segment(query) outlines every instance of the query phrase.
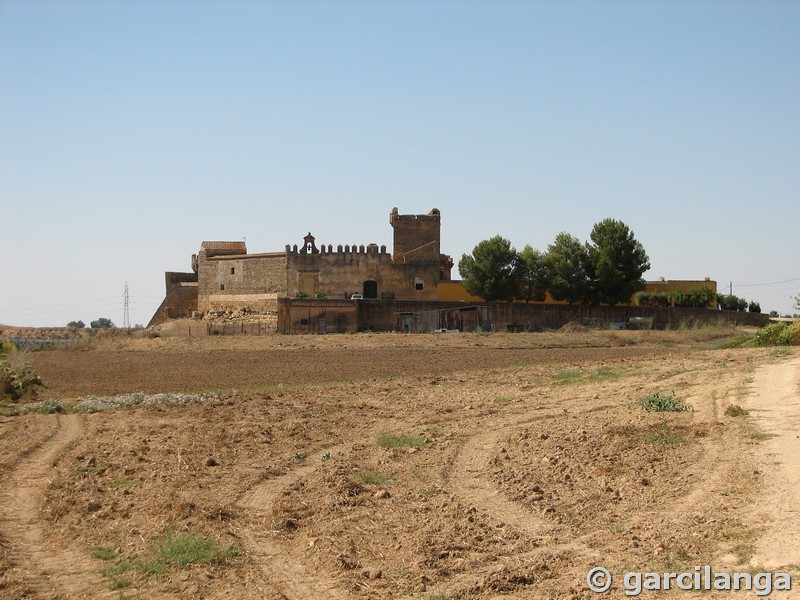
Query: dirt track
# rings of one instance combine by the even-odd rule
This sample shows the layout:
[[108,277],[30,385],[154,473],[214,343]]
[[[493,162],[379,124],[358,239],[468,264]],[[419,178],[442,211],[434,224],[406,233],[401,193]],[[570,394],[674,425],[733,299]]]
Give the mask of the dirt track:
[[[798,362],[775,357],[770,350],[702,350],[691,340],[682,344],[670,337],[611,338],[587,334],[556,346],[559,340],[533,336],[438,338],[430,336],[371,339],[347,336],[325,340],[289,340],[290,347],[244,348],[229,339],[191,347],[161,340],[139,346],[42,353],[31,361],[50,385],[48,392],[67,398],[112,391],[209,389],[239,387],[252,391],[222,393],[217,403],[108,412],[84,416],[30,415],[0,420],[4,448],[0,518],[0,596],[12,598],[120,597],[109,588],[118,584],[124,597],[185,598],[589,598],[584,578],[590,566],[603,565],[612,571],[680,569],[708,563],[724,570],[761,564],[798,571],[787,555],[773,555],[763,540],[795,519],[791,512],[771,513],[778,498],[761,491],[783,467],[765,468],[765,461],[784,463],[767,444],[792,437],[790,427],[770,441],[752,432],[771,427],[769,412],[759,419],[723,415],[730,403],[759,407],[747,394],[782,375],[797,383]],[[100,570],[145,560],[165,533],[185,531],[244,548],[246,553],[221,564],[189,566],[154,578],[132,569],[114,580]],[[631,401],[654,389],[676,391],[695,407],[693,412],[658,415],[630,406]],[[382,433],[417,437],[418,446],[383,447],[376,443]],[[791,412],[798,390],[791,387],[782,404]],[[113,550],[113,559],[96,558],[98,549]],[[603,597],[627,597],[618,585]],[[711,592],[697,597],[731,597]]]

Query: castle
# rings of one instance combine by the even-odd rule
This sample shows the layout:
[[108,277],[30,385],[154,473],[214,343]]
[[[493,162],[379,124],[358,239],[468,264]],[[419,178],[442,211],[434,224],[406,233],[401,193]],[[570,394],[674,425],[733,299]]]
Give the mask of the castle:
[[390,214],[389,221],[393,229],[393,246],[391,254],[382,246],[376,244],[360,245],[318,245],[310,232],[303,239],[302,245],[287,245],[282,252],[248,254],[245,241],[203,241],[198,254],[192,256],[192,273],[166,272],[166,297],[150,321],[150,326],[172,319],[217,309],[233,310],[246,307],[261,311],[276,312],[279,298],[316,297],[347,299],[354,295],[375,299],[418,300],[438,300],[437,287],[441,282],[451,282],[452,258],[440,252],[441,213],[435,208],[425,215],[401,215],[395,207]]

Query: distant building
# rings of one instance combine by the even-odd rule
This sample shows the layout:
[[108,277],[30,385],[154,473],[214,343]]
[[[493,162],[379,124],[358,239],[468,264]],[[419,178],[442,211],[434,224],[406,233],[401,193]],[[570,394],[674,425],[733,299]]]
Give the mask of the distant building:
[[361,245],[317,245],[315,237],[309,232],[301,245],[286,245],[284,252],[248,254],[245,242],[215,241],[202,242],[199,253],[192,256],[192,273],[166,272],[166,297],[148,325],[154,325],[169,319],[190,316],[194,311],[205,312],[216,309],[233,310],[246,307],[264,311],[277,311],[277,299],[287,297],[324,297],[332,299],[346,299],[355,294],[367,299],[438,300],[437,285],[450,280],[453,263],[451,257],[440,253],[441,214],[437,208],[424,215],[400,215],[395,207],[389,217],[394,239],[392,254],[388,253],[386,247],[375,244]]

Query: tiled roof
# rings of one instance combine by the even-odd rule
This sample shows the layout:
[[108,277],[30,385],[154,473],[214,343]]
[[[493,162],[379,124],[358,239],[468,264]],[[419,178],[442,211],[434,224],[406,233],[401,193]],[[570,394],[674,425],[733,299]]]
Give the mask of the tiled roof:
[[201,250],[224,251],[230,251],[239,252],[244,254],[247,252],[245,241],[203,241],[201,244]]

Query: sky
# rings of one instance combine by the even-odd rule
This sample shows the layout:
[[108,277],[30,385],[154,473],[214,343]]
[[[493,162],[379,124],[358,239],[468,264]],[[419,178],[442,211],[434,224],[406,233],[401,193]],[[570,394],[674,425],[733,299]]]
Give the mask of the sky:
[[442,213],[442,251],[457,260],[482,240],[500,234],[520,249],[527,244],[544,251],[562,230],[586,241],[595,223],[608,217],[625,222],[645,248],[652,266],[645,279],[714,279],[721,289],[760,303],[762,310],[790,313],[800,281],[800,1],[466,1],[200,1],[0,0],[0,324],[50,327],[107,317],[122,325],[125,284],[129,288],[130,324],[147,323],[164,297],[164,271],[188,271],[202,240],[245,240],[250,252],[280,251],[312,231],[319,244],[392,244],[389,211],[419,215],[437,207]]

